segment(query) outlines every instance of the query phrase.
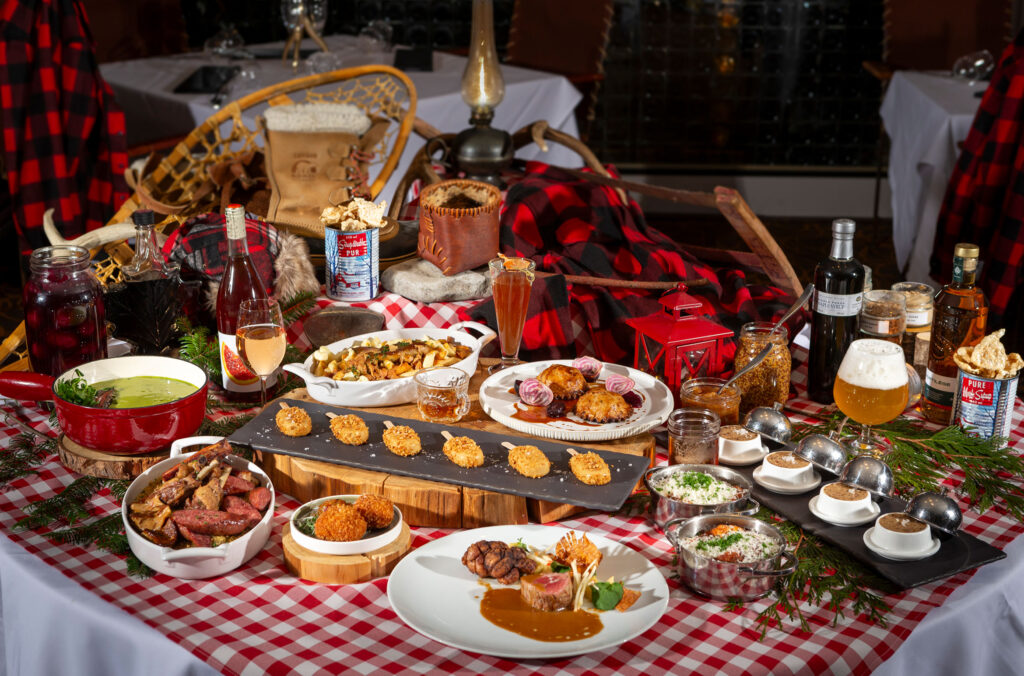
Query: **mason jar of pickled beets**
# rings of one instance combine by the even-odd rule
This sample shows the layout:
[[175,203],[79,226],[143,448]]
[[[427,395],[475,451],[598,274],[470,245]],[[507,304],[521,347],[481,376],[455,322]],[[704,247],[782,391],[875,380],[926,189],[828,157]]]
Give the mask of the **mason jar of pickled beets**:
[[90,254],[85,248],[68,245],[43,247],[32,252],[30,259],[30,277],[24,288],[25,328],[30,361],[35,372],[56,376],[73,367],[107,356],[105,319],[101,285],[90,267]]

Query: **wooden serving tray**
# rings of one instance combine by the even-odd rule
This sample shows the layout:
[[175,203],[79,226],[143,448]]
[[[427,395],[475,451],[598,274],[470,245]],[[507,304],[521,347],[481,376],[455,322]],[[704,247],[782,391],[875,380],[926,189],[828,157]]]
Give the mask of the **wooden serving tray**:
[[[448,528],[471,528],[489,525],[518,524],[531,520],[544,523],[569,517],[586,509],[573,505],[553,501],[533,499],[469,487],[420,479],[260,451],[261,464],[277,488],[303,502],[330,495],[372,493],[384,495],[399,506],[407,523],[412,525]],[[524,443],[551,443],[508,429],[485,414],[479,404],[477,393],[481,382],[486,378],[486,366],[496,360],[481,359],[481,367],[470,382],[471,411],[461,422],[449,427],[490,432],[504,435],[514,442],[525,437]],[[656,443],[652,434],[645,433],[625,439],[587,444],[588,448],[644,457],[646,466],[653,463]],[[383,415],[397,423],[421,420],[414,403],[392,407],[357,409]],[[292,402],[314,402],[304,389],[297,389],[287,394],[282,400]],[[267,408],[276,412],[280,406],[275,400]]]

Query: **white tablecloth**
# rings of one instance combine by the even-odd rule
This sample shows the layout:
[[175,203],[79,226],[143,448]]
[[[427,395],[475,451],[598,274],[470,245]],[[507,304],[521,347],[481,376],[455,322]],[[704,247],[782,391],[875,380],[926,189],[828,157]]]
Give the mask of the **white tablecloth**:
[[[129,146],[187,134],[216,111],[210,104],[212,94],[176,94],[172,91],[197,68],[212,61],[200,53],[109,63],[101,66],[101,71],[126,115]],[[565,77],[549,73],[508,66],[501,66],[506,88],[505,97],[496,110],[492,126],[512,132],[537,120],[545,120],[554,128],[576,136],[577,128],[573,110],[582,96]],[[417,116],[442,131],[454,133],[469,126],[469,107],[461,100],[460,87],[466,58],[435,52],[433,72],[407,72],[416,89],[418,97]],[[296,72],[277,58],[245,63],[256,63],[256,79],[231,84],[229,100],[273,84],[309,74],[302,64]],[[577,154],[553,143],[548,153],[542,153],[534,144],[526,147],[516,156],[525,159],[535,159],[562,166],[579,167],[582,161]],[[412,133],[396,170],[379,196],[390,202],[400,179],[424,141]],[[343,66],[348,67],[381,61],[392,62],[390,54],[384,59],[347,52]],[[326,39],[332,50],[350,50],[354,40],[351,36],[331,36]]]
[[907,280],[929,281],[929,261],[935,234],[936,224],[946,187],[959,154],[958,146],[967,136],[980,101],[974,94],[985,89],[986,82],[972,84],[945,74],[903,71],[894,74],[879,112],[891,141],[888,175],[892,194],[893,236],[897,261]]

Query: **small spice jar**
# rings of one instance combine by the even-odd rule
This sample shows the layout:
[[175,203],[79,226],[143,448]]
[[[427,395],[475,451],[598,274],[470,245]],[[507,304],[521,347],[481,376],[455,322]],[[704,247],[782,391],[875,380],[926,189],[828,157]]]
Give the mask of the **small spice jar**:
[[735,384],[741,391],[740,413],[744,415],[754,408],[761,407],[772,407],[776,402],[784,405],[788,398],[792,363],[788,342],[788,331],[784,325],[773,331],[774,323],[764,322],[753,322],[742,325],[733,367],[738,371],[751,361],[769,344],[773,346],[767,357],[750,372],[740,377]]
[[721,424],[738,424],[741,395],[739,388],[734,385],[727,386],[721,393],[717,392],[725,383],[725,379],[708,377],[691,379],[682,384],[680,391],[680,406],[685,409],[693,408],[704,409],[709,409],[719,416]]
[[677,409],[670,414],[667,424],[668,438],[669,464],[718,464],[718,456],[719,444],[718,439],[721,423],[719,416],[709,409],[691,408],[689,409]]
[[894,291],[878,290],[873,290],[863,294],[863,303],[859,318],[859,329],[860,337],[879,339],[901,345],[906,324],[906,302],[902,293]]
[[[915,358],[915,347],[921,334],[929,332],[932,324],[935,289],[926,283],[916,282],[901,282],[893,285],[892,290],[903,294],[906,304],[906,324],[902,342],[906,361],[917,368],[918,364]],[[927,360],[925,358],[921,371],[923,374],[923,367]]]

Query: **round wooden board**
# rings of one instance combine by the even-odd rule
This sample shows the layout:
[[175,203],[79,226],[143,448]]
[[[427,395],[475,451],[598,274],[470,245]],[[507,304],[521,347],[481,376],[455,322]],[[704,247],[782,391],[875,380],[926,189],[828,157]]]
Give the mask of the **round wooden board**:
[[291,573],[303,579],[326,584],[349,584],[369,581],[376,578],[387,576],[398,562],[411,549],[411,533],[408,525],[403,521],[401,525],[401,532],[395,541],[379,549],[362,554],[345,556],[324,554],[312,551],[297,544],[290,534],[290,524],[285,524],[282,533],[282,543],[287,567]]
[[133,479],[153,465],[169,457],[169,451],[138,455],[114,455],[86,448],[62,434],[58,440],[58,455],[63,465],[74,472],[89,476],[112,479]]

